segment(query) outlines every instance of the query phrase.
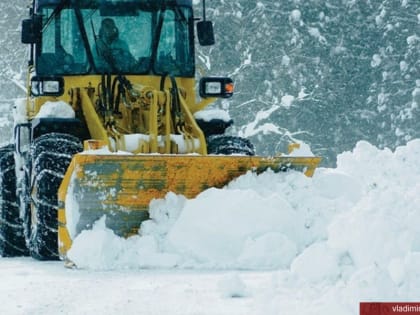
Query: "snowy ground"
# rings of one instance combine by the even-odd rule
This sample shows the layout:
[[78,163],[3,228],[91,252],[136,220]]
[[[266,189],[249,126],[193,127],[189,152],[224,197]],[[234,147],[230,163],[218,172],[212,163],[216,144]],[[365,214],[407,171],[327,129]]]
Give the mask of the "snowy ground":
[[[12,259],[1,258],[0,263],[1,284],[0,289],[0,314],[185,314],[258,314],[260,306],[259,300],[266,299],[264,295],[272,286],[272,275],[268,272],[245,272],[240,274],[241,281],[249,282],[247,290],[255,290],[253,297],[233,298],[225,296],[230,290],[223,288],[236,283],[224,284],[224,281],[237,277],[234,273],[228,272],[207,271],[145,270],[122,270],[109,272],[103,271],[70,270],[64,268],[61,262],[38,262],[28,258]],[[234,288],[235,291],[242,290]]]
[[359,142],[352,152],[346,152],[338,156],[337,169],[318,169],[313,178],[307,178],[300,173],[244,175],[223,189],[209,189],[191,201],[172,194],[151,204],[151,220],[142,225],[142,234],[126,240],[117,237],[99,220],[92,231],[85,231],[77,237],[69,254],[79,269],[66,270],[61,262],[38,262],[28,258],[0,259],[0,314],[183,314],[270,314],[296,314],[357,315],[360,301],[419,301],[420,283],[420,169],[418,161],[420,154],[420,140],[414,140],[394,152],[378,149],[365,142]]

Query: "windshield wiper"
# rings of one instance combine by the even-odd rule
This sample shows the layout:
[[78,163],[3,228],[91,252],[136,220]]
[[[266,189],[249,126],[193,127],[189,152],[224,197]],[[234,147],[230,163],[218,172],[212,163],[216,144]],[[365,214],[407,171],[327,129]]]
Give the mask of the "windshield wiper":
[[177,17],[183,22],[186,24],[188,23],[188,21],[184,13],[180,8],[176,6],[174,9],[175,12]]
[[42,32],[46,29],[49,25],[61,12],[64,7],[69,4],[69,0],[62,0],[57,6],[52,13],[48,18],[46,22],[43,27]]
[[82,38],[85,48],[87,56],[87,58],[91,68],[92,69],[97,73],[97,69],[95,64],[94,61],[93,55],[90,47],[88,38],[86,30],[84,24],[84,22],[82,14],[80,8],[74,8],[76,17],[78,23]]
[[154,73],[157,73],[155,65],[157,58],[157,53],[163,26],[164,16],[167,8],[163,8],[159,13],[158,21],[156,27],[152,43],[152,51],[149,69],[150,70]]

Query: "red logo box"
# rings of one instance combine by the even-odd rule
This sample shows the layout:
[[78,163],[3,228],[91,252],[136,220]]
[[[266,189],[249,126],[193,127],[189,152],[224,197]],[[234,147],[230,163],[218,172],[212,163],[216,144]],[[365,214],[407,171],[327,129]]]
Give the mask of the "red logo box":
[[420,315],[420,302],[360,302],[360,308],[359,315]]

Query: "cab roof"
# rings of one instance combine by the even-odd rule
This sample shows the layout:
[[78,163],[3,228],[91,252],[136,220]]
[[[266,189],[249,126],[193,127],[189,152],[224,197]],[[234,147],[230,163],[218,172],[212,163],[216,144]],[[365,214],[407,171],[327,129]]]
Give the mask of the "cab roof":
[[119,4],[124,3],[131,4],[143,4],[146,6],[158,6],[166,4],[171,6],[175,5],[192,7],[192,0],[34,0],[36,9],[46,6],[50,7],[54,7],[63,4],[68,4],[73,6],[77,6],[89,8],[106,4]]

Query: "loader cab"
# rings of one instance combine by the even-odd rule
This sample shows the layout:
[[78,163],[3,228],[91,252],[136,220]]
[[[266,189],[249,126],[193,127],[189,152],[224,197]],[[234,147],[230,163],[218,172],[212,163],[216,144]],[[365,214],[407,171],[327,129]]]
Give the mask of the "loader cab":
[[[111,73],[138,75],[171,75],[177,77],[193,77],[195,72],[194,57],[194,21],[191,0],[161,1],[152,0],[106,1],[84,0],[80,1],[64,0],[40,0],[35,3],[32,14],[32,18],[23,22],[22,42],[33,44],[32,59],[38,76],[57,76]],[[112,21],[116,39],[112,42],[104,40],[104,28],[107,21]]]

